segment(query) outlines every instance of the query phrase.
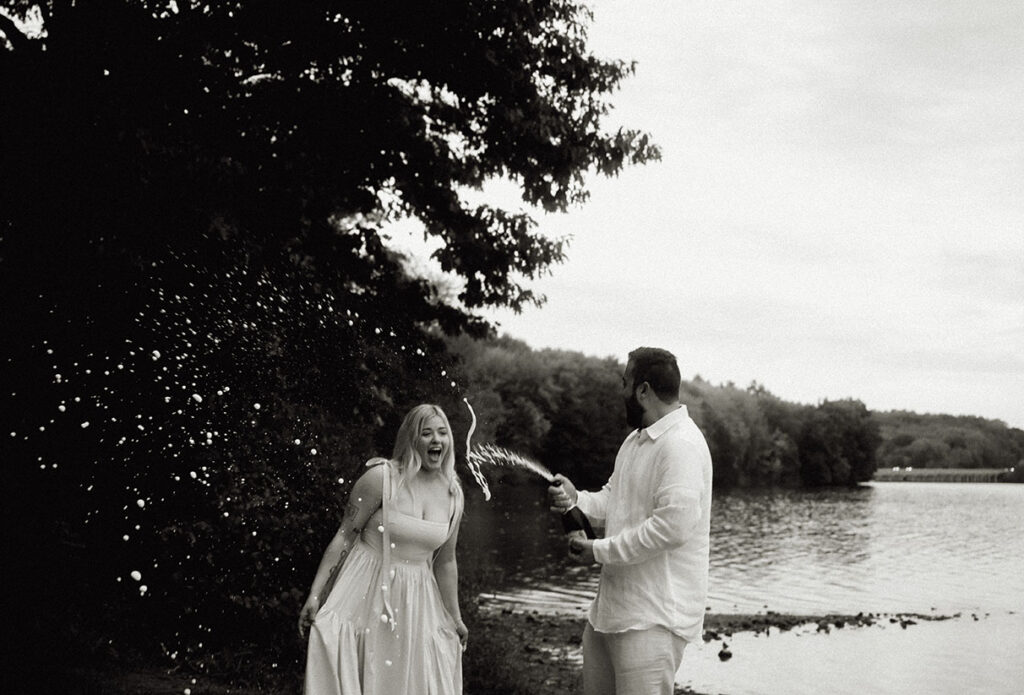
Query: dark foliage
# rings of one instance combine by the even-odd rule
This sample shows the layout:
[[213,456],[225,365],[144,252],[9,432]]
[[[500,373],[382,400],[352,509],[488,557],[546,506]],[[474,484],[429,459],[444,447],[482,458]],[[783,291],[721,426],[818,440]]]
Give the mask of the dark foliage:
[[616,451],[628,430],[624,421],[619,382],[623,367],[613,359],[596,359],[577,352],[553,350],[533,351],[523,343],[507,338],[492,341],[450,340],[450,349],[461,358],[463,378],[475,406],[485,419],[475,435],[479,441],[490,441],[535,458],[554,472],[565,474],[581,486],[594,487],[602,485],[610,474]]
[[[440,334],[489,331],[475,311],[490,304],[520,308],[537,300],[527,283],[563,258],[563,241],[542,236],[528,214],[466,204],[462,193],[500,175],[519,184],[525,202],[554,211],[586,199],[584,176],[658,156],[642,133],[601,131],[607,95],[633,67],[595,59],[586,52],[587,11],[574,2],[425,2],[415,7],[395,2],[89,2],[0,2],[0,172],[0,277],[5,430],[2,444],[5,548],[18,561],[8,580],[17,651],[5,660],[32,673],[56,629],[73,633],[64,662],[138,652],[209,670],[254,670],[254,661],[290,673],[303,649],[293,632],[295,614],[349,484],[367,455],[388,452],[402,411],[419,400],[438,401],[451,412],[461,396]],[[388,245],[388,222],[415,218],[436,245],[434,261],[447,280],[426,279]]]
[[879,467],[948,468],[1019,468],[1024,460],[1024,430],[1007,427],[1004,422],[976,417],[935,414],[919,414],[902,410],[874,414],[880,425],[883,440],[878,453]]
[[[487,341],[449,340],[451,350],[462,358],[461,377],[487,417],[477,434],[481,441],[489,440],[535,457],[555,471],[564,473],[584,488],[594,489],[608,480],[618,449],[626,432],[619,379],[625,366],[611,358],[598,359],[575,352],[551,350],[534,351],[521,342],[506,338]],[[785,402],[755,383],[746,389],[712,385],[698,377],[682,382],[680,398],[704,433],[712,453],[715,486],[721,488],[778,485],[853,485],[870,479],[874,471],[876,451],[881,440],[872,414],[858,401],[826,401],[815,407]]]

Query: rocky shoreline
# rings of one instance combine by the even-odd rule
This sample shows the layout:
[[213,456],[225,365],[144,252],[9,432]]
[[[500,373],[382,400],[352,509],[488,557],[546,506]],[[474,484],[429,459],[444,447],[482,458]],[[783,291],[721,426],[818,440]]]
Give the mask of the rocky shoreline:
[[[581,636],[586,623],[585,617],[517,611],[507,608],[482,614],[477,629],[501,632],[506,643],[520,651],[523,667],[517,674],[518,684],[524,692],[541,692],[559,695],[581,692]],[[957,616],[913,614],[877,614],[873,613],[806,615],[781,614],[769,611],[763,614],[706,614],[703,638],[705,643],[717,641],[723,642],[718,658],[725,660],[732,658],[724,639],[740,632],[768,632],[773,628],[786,631],[799,627],[815,625],[818,632],[867,627],[882,623],[898,624],[905,629],[921,621],[950,619]],[[702,695],[687,689],[678,689],[679,694]],[[466,695],[485,695],[482,691],[474,692],[467,688]]]
[[[581,639],[586,620],[584,615],[569,615],[491,607],[482,609],[471,623],[470,646],[465,658],[471,661],[474,646],[500,647],[513,667],[504,673],[487,674],[489,678],[504,679],[501,684],[473,682],[472,669],[466,668],[465,695],[489,695],[493,692],[537,693],[568,695],[582,692],[581,670],[582,660]],[[705,643],[719,642],[719,659],[727,660],[732,657],[726,639],[737,633],[811,628],[821,632],[836,630],[864,628],[879,624],[897,624],[905,630],[921,621],[946,620],[960,615],[886,614],[873,613],[805,615],[784,614],[769,611],[755,614],[707,614],[703,638]],[[182,672],[157,668],[137,669],[78,672],[74,686],[64,690],[71,695],[126,695],[140,693],[155,695],[254,695],[269,692],[263,687],[247,687],[224,677],[188,675]],[[278,692],[288,692],[299,683],[281,683]],[[706,695],[687,689],[678,689],[678,695]]]

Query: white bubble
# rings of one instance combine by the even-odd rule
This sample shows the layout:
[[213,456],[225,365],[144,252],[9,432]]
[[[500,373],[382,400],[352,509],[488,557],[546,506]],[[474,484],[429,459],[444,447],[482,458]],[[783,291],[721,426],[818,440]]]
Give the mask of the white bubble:
[[124,541],[128,541],[129,539],[129,535],[126,534],[122,536]]
[[203,399],[201,395],[197,394],[192,394],[192,399],[198,403],[201,403]]
[[137,581],[140,581],[142,577],[141,573],[137,570],[133,570],[130,574],[133,579]]
[[140,595],[144,595],[148,589],[147,585],[142,585],[139,587]]
[[89,424],[91,424],[87,421],[81,423],[81,426],[83,429],[89,427]]
[[63,404],[62,404],[58,406],[58,410],[61,412],[65,412],[66,410],[66,406]]
[[253,406],[255,410],[259,410],[261,407],[260,403],[254,403],[254,405]]
[[161,355],[161,353],[157,350],[153,350],[151,354],[152,359],[155,361],[160,359]]
[[141,499],[138,499],[136,503],[139,508],[144,508],[145,506],[145,500],[140,498]]

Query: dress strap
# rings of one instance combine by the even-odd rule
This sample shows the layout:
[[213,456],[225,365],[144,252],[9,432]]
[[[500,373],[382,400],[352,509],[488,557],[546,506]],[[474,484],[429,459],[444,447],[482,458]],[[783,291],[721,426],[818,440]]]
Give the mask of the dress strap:
[[391,566],[391,547],[389,527],[389,515],[391,479],[392,469],[386,459],[374,458],[367,462],[367,467],[383,464],[381,509],[382,515],[382,556],[381,589],[384,607],[384,612],[381,616],[381,621],[387,623],[392,631],[396,629],[396,622],[390,600],[390,592],[393,576]]

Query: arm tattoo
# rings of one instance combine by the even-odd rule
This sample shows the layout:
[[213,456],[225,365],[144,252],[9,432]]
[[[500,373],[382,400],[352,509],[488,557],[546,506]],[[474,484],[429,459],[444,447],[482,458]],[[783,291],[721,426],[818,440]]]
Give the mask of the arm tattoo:
[[349,503],[346,508],[343,517],[353,524],[352,531],[357,535],[361,534],[361,529],[353,523],[355,519],[359,512],[360,506],[354,503]]

